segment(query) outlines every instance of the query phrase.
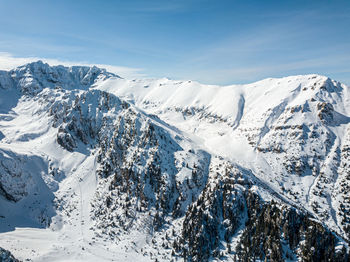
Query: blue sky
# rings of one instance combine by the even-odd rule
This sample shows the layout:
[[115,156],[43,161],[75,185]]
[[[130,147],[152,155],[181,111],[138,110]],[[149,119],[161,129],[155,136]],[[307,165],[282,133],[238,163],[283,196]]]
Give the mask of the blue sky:
[[40,0],[0,0],[0,63],[6,64],[6,60],[27,61],[26,59],[43,58],[54,61],[69,63],[77,62],[91,64],[111,65],[128,75],[155,77],[167,77],[175,79],[191,79],[210,84],[222,84],[245,83],[269,77],[278,77],[298,74],[319,73],[350,84],[350,0],[339,1],[283,0],[279,1],[191,0],[136,0],[122,1],[102,0],[98,1],[62,0],[58,1]]

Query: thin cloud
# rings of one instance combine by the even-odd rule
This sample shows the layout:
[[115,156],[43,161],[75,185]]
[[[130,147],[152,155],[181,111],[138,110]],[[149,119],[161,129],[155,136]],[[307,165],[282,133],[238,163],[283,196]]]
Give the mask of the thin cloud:
[[71,66],[78,66],[76,65],[85,66],[96,66],[105,69],[110,72],[118,75],[125,78],[142,78],[147,76],[143,73],[143,69],[120,66],[101,64],[93,64],[85,62],[71,61],[66,61],[55,59],[51,59],[36,57],[16,57],[9,53],[4,52],[0,52],[0,70],[10,70],[19,66],[32,62],[40,60],[52,66],[58,65]]
[[131,5],[130,11],[138,13],[164,13],[183,12],[187,11],[197,2],[193,0],[175,0],[173,1],[162,1],[150,2],[146,4],[148,5],[143,5],[141,4],[135,7],[135,5]]
[[150,6],[137,8],[133,10],[134,12],[147,13],[158,13],[169,12],[184,11],[185,9],[186,8],[182,5],[173,3],[173,4],[164,5],[160,6],[161,5],[154,6]]
[[[224,68],[218,68],[210,70],[200,70],[191,76],[187,75],[187,77],[209,84],[219,84],[210,76],[215,75],[217,79],[221,79],[221,84],[225,85],[228,84],[244,84],[270,77],[283,77],[291,75],[318,74],[324,75],[349,85],[350,83],[350,77],[346,74],[350,73],[350,69],[344,69],[339,63],[345,65],[350,63],[350,56],[327,56],[327,57],[312,59],[307,59],[291,62],[282,63],[277,65],[273,64],[260,65],[256,66],[242,65]],[[235,79],[234,83],[231,79]]]

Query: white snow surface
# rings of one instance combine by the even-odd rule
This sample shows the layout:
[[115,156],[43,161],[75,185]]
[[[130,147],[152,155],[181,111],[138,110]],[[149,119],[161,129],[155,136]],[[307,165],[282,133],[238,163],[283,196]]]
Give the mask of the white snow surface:
[[[80,92],[90,92],[97,90],[108,92],[129,103],[141,114],[154,120],[174,138],[178,137],[179,144],[186,151],[192,148],[201,150],[252,171],[259,182],[255,190],[268,200],[271,192],[276,193],[286,202],[309,212],[340,235],[344,235],[337,214],[342,198],[336,192],[341,176],[332,170],[338,151],[349,142],[350,118],[350,98],[349,87],[321,75],[305,75],[263,80],[252,84],[223,86],[205,85],[192,81],[177,81],[166,79],[141,79],[133,80],[123,79],[94,68],[69,68],[73,75],[81,75],[77,79],[61,70],[34,63],[8,72],[0,72],[0,180],[7,192],[16,197],[17,202],[10,202],[0,195],[0,246],[11,251],[16,258],[37,261],[151,261],[150,256],[144,256],[131,247],[130,242],[142,248],[150,239],[139,231],[133,231],[124,239],[115,244],[95,237],[90,229],[94,224],[90,215],[91,203],[99,183],[96,173],[97,165],[94,148],[88,148],[81,144],[72,153],[61,147],[56,141],[57,127],[52,126],[52,117],[45,111],[46,107],[37,99],[22,95],[29,90],[31,95],[46,92],[51,97],[60,93],[48,92],[45,88],[52,90],[58,86],[64,89]],[[305,165],[303,152],[324,155],[325,161],[318,162],[317,157],[304,168],[301,175],[289,174],[287,164],[292,161],[292,170],[299,170],[298,165]],[[293,133],[283,133],[285,129],[304,131],[304,123],[314,125],[320,142],[311,140]],[[332,104],[334,111],[332,119],[321,121],[318,116],[321,102]],[[28,78],[22,78],[22,87],[14,86],[7,74],[15,78],[27,74]],[[311,193],[315,188],[320,182],[327,197],[323,198]],[[321,211],[328,210],[329,216],[318,215],[312,207],[317,203]],[[184,181],[189,171],[184,167],[177,178]],[[328,137],[331,144],[327,148],[323,143]],[[188,157],[179,152],[176,156],[180,159]],[[327,183],[321,179],[321,172],[327,177]],[[63,82],[56,84],[54,80],[64,78]],[[52,218],[50,225],[44,220],[48,217]],[[52,81],[47,81],[47,75],[52,76]],[[59,210],[63,204],[66,210]],[[296,161],[289,160],[295,155]],[[200,155],[191,157],[198,159]],[[300,148],[295,147],[300,142]],[[64,94],[60,99],[65,100]]]

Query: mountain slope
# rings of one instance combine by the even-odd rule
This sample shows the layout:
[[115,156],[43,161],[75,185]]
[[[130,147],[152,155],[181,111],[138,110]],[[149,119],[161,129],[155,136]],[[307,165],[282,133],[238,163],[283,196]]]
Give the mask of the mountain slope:
[[202,85],[191,81],[153,80],[126,80],[95,67],[51,67],[39,61],[0,74],[0,245],[21,259],[31,258],[35,261],[55,261],[74,260],[78,261],[145,260],[187,260],[200,261],[213,259],[226,260],[265,260],[346,261],[349,257],[349,164],[350,122],[349,87],[319,75],[298,76],[279,79],[268,79],[248,85],[219,87]]
[[[342,226],[336,214],[341,213],[338,202],[328,200],[339,194],[334,191],[341,178],[346,175],[346,170],[339,171],[342,148],[348,143],[347,134],[350,122],[349,93],[348,87],[326,77],[314,75],[265,80],[248,85],[223,87],[215,86],[204,86],[197,83],[160,80],[151,83],[140,80],[136,82],[112,78],[100,84],[96,88],[114,93],[122,98],[128,99],[147,112],[158,115],[161,119],[177,127],[199,143],[209,151],[241,164],[254,172],[255,176],[269,184],[276,191],[320,218],[340,232],[345,233],[346,229]],[[321,196],[318,192],[320,188],[324,188]]]

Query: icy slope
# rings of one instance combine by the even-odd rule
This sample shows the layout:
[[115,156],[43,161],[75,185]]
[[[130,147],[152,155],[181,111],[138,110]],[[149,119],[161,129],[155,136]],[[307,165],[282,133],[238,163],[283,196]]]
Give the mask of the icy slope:
[[[126,80],[95,67],[52,67],[37,61],[0,75],[0,245],[21,259],[31,258],[35,261],[49,261],[182,260],[204,261],[215,258],[221,260],[244,259],[301,260],[318,261],[322,259],[341,261],[348,259],[349,222],[349,109],[349,88],[326,77],[315,75],[268,79],[248,85],[219,87],[202,85],[191,81],[153,80]],[[252,242],[258,248],[250,249]]]

